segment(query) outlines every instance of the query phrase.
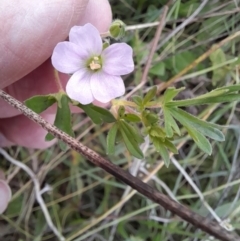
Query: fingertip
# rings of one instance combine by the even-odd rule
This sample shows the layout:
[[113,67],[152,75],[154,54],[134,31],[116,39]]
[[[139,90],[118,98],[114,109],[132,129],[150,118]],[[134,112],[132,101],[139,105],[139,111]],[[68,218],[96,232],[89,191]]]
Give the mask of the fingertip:
[[10,200],[11,200],[12,194],[11,190],[9,186],[5,181],[0,179],[0,214],[2,214],[6,209]]
[[93,24],[100,32],[104,32],[108,30],[110,25],[112,21],[112,14],[111,7],[108,0],[100,0],[102,1],[96,0],[89,0],[88,4],[83,15],[79,20],[79,24],[82,25],[89,23]]
[[[35,123],[33,121],[22,115],[21,115],[10,118],[0,119],[0,130],[6,138],[7,139],[15,145],[17,145],[29,148],[45,149],[53,145],[56,141],[57,140],[48,141],[50,142],[45,141],[45,137],[47,133],[47,131],[42,128],[42,127]],[[55,115],[53,114],[45,114],[45,113],[41,115],[44,119],[53,124]]]

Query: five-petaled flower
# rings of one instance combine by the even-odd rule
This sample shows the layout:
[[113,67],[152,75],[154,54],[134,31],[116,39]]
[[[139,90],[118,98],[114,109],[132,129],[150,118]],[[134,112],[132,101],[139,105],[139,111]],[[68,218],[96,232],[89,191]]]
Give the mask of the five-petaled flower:
[[83,26],[75,26],[71,28],[69,36],[69,41],[61,42],[57,44],[53,52],[52,59],[52,64],[58,71],[63,73],[72,74],[66,86],[66,92],[70,98],[79,102],[82,104],[88,104],[96,100],[100,102],[105,103],[117,97],[122,96],[125,92],[125,88],[121,75],[125,75],[133,71],[134,67],[132,52],[132,48],[128,45],[124,43],[116,43],[111,45],[104,49],[101,37],[97,29],[92,24],[87,24]]

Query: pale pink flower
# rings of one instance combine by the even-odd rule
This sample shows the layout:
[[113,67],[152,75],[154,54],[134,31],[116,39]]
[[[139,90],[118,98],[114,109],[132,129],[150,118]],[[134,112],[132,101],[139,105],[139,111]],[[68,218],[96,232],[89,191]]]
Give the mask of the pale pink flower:
[[88,104],[96,100],[100,102],[105,103],[117,97],[122,96],[125,92],[124,82],[120,76],[128,74],[133,71],[134,67],[132,52],[132,48],[128,45],[124,43],[115,43],[104,49],[101,37],[97,29],[92,24],[87,24],[83,26],[75,26],[71,28],[69,36],[69,42],[66,41],[58,43],[53,52],[52,59],[52,64],[59,72],[73,74],[68,81],[66,88],[67,93],[70,98],[79,102],[82,104]]

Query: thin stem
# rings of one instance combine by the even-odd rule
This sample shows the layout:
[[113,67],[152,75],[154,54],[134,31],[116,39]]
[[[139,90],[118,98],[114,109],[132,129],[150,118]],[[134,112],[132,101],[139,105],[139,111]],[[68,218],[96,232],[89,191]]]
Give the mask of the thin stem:
[[195,17],[199,14],[204,7],[209,1],[210,0],[204,0],[194,12],[183,22],[176,28],[165,38],[163,40],[158,47],[159,48],[160,48],[166,43],[173,37],[176,36],[177,33],[181,30],[185,28],[188,24],[192,22]]
[[216,220],[216,221],[220,223],[223,221],[220,218],[214,211],[210,206],[204,199],[204,197],[200,190],[198,189],[197,185],[193,182],[191,178],[187,173],[181,166],[177,160],[173,157],[172,156],[171,160],[175,167],[178,169],[188,182],[195,191],[199,197],[203,204],[206,208],[212,215]]
[[57,88],[59,92],[64,92],[64,91],[61,81],[59,77],[58,71],[55,69],[54,70],[54,78]]
[[[212,17],[228,15],[232,15],[235,13],[239,13],[240,11],[240,10],[238,7],[237,9],[225,11],[224,12],[220,12],[210,13],[196,17],[192,19],[191,23],[194,22],[204,19]],[[128,31],[134,31],[136,30],[148,28],[158,26],[160,21],[155,21],[155,22],[140,24],[132,25],[128,25],[125,30]],[[174,23],[178,23],[183,22],[189,18],[181,18],[179,19],[173,20],[171,19],[166,22],[168,24]]]
[[109,37],[110,36],[110,32],[108,31],[106,32],[100,33],[100,36],[103,38]]
[[237,37],[240,36],[240,31],[238,31],[223,40],[217,44],[213,45],[210,49],[195,60],[181,71],[176,75],[166,82],[158,85],[158,93],[162,91],[177,81],[184,75],[189,71],[195,67],[204,60],[208,57],[215,51],[221,47],[225,44]]
[[138,90],[144,86],[147,81],[147,78],[149,70],[150,69],[152,60],[157,47],[158,42],[161,36],[162,31],[165,24],[165,21],[169,7],[167,4],[164,8],[164,10],[162,16],[160,17],[159,24],[154,37],[152,47],[150,51],[148,59],[145,67],[143,73],[140,84],[129,93],[125,96],[125,99],[129,98],[132,95]]
[[122,169],[118,166],[107,160],[92,150],[65,133],[46,121],[40,116],[27,107],[17,100],[2,90],[0,90],[0,97],[30,119],[39,125],[44,129],[60,140],[61,140],[74,150],[81,154],[94,164],[100,167],[137,191],[146,197],[162,206],[166,209],[179,216],[184,220],[201,229],[211,235],[223,241],[236,241],[240,240],[240,237],[233,233],[231,233],[224,229],[216,222],[203,217],[194,212],[188,208],[165,195],[157,191],[152,187],[133,176],[128,172]]
[[61,241],[65,241],[65,239],[58,230],[53,223],[50,215],[43,199],[41,195],[40,183],[39,183],[38,179],[31,169],[23,163],[14,159],[5,151],[1,148],[0,147],[0,152],[6,159],[7,160],[16,166],[17,166],[22,169],[29,175],[33,182],[35,187],[35,190],[36,198],[42,210],[47,223],[49,227],[59,239]]

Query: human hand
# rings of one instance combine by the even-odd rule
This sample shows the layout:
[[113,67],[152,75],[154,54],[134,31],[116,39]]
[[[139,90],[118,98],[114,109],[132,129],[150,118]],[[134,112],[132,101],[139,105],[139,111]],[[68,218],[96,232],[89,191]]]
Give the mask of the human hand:
[[4,173],[0,170],[0,214],[5,211],[5,210],[7,207],[9,200],[10,202],[11,196],[11,190],[6,181],[5,182],[5,177]]
[[[100,32],[107,31],[112,19],[111,10],[107,0],[70,0],[66,1],[62,0],[52,0],[34,1],[22,0],[16,4],[14,0],[3,0],[0,7],[0,20],[2,24],[0,44],[0,70],[0,88],[3,89],[18,100],[23,101],[35,95],[42,95],[57,92],[57,88],[54,79],[54,70],[49,59],[53,49],[57,43],[66,39],[71,27],[75,25],[83,25],[87,23],[91,23],[97,27]],[[0,146],[4,147],[15,144],[22,146],[33,148],[45,148],[52,144],[52,142],[45,142],[44,138],[47,132],[21,114],[15,109],[0,99]],[[52,123],[54,119],[54,109],[51,108],[42,114],[45,119]],[[70,76],[61,73],[59,75],[64,87]]]

